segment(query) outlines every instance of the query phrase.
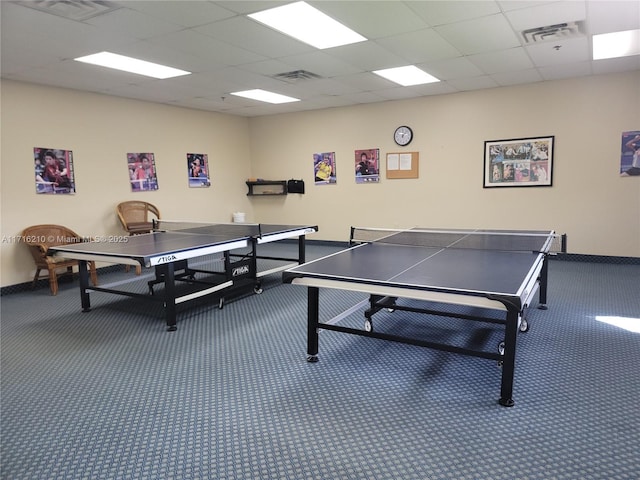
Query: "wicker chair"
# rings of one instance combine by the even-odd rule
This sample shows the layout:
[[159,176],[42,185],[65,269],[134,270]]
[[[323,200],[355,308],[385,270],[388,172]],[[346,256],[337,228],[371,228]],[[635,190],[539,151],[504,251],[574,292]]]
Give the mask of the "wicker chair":
[[[37,281],[40,277],[40,272],[46,269],[48,275],[50,288],[52,295],[57,295],[58,289],[58,275],[73,275],[73,267],[78,265],[78,261],[56,256],[52,256],[48,255],[48,249],[53,246],[82,242],[83,240],[80,236],[71,230],[63,226],[50,224],[39,225],[31,226],[23,230],[22,235],[23,242],[28,246],[36,265],[36,272],[33,281],[34,288]],[[95,262],[87,262],[92,283],[97,286],[97,276]],[[64,272],[60,272],[63,268]]]
[[120,221],[124,229],[131,235],[146,233],[152,231],[153,226],[152,222],[153,218],[160,219],[160,213],[157,207],[147,202],[141,201],[126,201],[117,205],[117,213]]
[[[126,201],[117,205],[116,209],[118,217],[124,229],[131,235],[142,234],[151,232],[153,228],[152,219],[160,219],[160,214],[159,210],[155,205],[142,201]],[[139,276],[141,272],[141,267],[136,265],[136,272]],[[126,266],[126,271],[129,271],[129,266]]]

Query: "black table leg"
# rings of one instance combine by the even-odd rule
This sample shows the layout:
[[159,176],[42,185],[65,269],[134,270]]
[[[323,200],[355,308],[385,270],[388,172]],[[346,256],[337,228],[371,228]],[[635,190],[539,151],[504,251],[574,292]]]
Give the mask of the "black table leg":
[[90,299],[88,291],[89,283],[89,278],[87,264],[87,260],[79,260],[78,264],[79,266],[79,278],[81,298],[81,304],[83,312],[87,312],[91,310],[90,305]]
[[176,306],[175,301],[176,297],[175,276],[174,262],[166,263],[166,270],[164,274],[165,297],[164,302],[166,321],[167,327],[167,331],[177,331],[176,322]]
[[308,287],[308,309],[307,313],[308,317],[308,331],[307,354],[307,362],[317,362],[318,360],[319,326],[319,288],[315,287]]
[[540,274],[539,287],[539,304],[538,308],[542,310],[547,310],[547,291],[548,269],[548,256],[545,256]]
[[505,334],[501,386],[501,391],[499,403],[504,406],[511,407],[515,403],[512,397],[515,366],[515,361],[516,343],[518,331],[518,322],[519,312],[514,306],[508,307]]
[[306,254],[305,249],[305,235],[300,235],[298,238],[298,263],[301,264],[305,263],[305,258]]

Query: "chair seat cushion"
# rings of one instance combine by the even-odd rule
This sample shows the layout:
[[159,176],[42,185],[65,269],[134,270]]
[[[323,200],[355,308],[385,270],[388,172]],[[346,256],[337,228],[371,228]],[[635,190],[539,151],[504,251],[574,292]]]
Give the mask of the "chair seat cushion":
[[58,263],[74,262],[76,261],[70,259],[59,256],[53,256],[47,255],[47,263],[53,263],[57,264]]
[[144,233],[149,232],[153,230],[153,222],[133,222],[127,224],[127,230],[131,233]]

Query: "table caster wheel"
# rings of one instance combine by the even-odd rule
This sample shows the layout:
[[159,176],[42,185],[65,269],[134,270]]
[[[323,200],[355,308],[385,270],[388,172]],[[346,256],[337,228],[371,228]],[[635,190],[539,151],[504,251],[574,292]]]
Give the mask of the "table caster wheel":
[[219,309],[223,309],[224,305],[224,299],[222,296],[219,300],[218,307]]
[[520,332],[526,332],[529,330],[529,326],[528,321],[524,318],[522,318],[520,322],[519,328]]
[[254,288],[254,293],[258,294],[262,294],[263,292],[263,287],[262,289],[261,285],[256,285]]
[[[498,346],[498,350],[499,354],[503,356],[504,355],[505,347],[505,342],[503,341],[501,342],[500,342]],[[497,365],[500,369],[503,365],[503,361],[502,360],[498,360]]]
[[367,332],[371,332],[373,331],[373,327],[372,320],[370,319],[366,319],[364,323],[364,330]]

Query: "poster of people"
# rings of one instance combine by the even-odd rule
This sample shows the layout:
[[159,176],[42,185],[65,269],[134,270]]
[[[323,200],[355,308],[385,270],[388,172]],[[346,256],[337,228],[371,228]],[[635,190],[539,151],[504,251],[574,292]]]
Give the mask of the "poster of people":
[[485,141],[484,187],[511,187],[552,186],[553,154],[554,136],[506,140],[490,141]]
[[621,161],[620,168],[620,176],[640,176],[640,131],[630,131],[628,132],[623,132],[622,137]]
[[360,183],[379,182],[379,149],[369,149],[365,150],[355,150],[355,175],[356,183]]
[[72,151],[59,149],[39,147],[34,147],[34,160],[36,191],[37,194],[74,194],[76,190],[75,185],[73,165],[73,155]]
[[208,162],[208,154],[192,153],[187,153],[187,163],[189,183],[189,188],[201,188],[210,186],[210,182]]
[[335,152],[327,152],[323,153],[317,153],[313,154],[314,170],[315,185],[324,185],[337,183],[335,157]]
[[129,174],[132,191],[149,191],[158,190],[158,184],[155,163],[155,158],[153,153],[128,153],[127,155]]

